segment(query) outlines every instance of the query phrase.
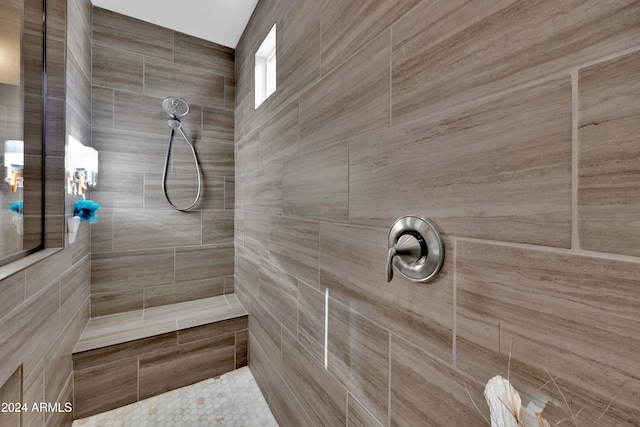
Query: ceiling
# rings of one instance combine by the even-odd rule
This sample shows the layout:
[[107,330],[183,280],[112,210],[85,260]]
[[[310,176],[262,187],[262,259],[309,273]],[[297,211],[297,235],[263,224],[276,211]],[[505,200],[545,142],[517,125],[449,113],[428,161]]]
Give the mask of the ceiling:
[[93,5],[190,35],[217,43],[228,47],[235,48],[249,20],[258,0],[183,0],[179,2],[168,0],[92,0]]

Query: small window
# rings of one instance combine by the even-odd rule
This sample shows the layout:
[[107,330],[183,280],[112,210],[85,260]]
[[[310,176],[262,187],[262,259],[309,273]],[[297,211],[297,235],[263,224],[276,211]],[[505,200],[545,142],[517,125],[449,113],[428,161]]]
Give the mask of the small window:
[[276,90],[276,23],[272,28],[255,54],[255,110]]

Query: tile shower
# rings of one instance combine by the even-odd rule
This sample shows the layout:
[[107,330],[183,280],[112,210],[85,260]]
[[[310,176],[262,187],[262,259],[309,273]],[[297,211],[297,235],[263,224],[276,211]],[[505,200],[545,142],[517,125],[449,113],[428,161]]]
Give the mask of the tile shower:
[[[640,424],[640,337],[640,259],[637,197],[640,97],[640,3],[585,1],[355,1],[261,0],[236,50],[236,293],[250,311],[250,366],[281,426],[443,426],[487,424],[472,402],[485,409],[482,387],[492,376],[505,373],[509,353],[511,381],[527,401],[534,401],[553,421],[567,417],[559,392],[548,382],[551,375],[579,415],[577,425],[632,426]],[[395,218],[412,214],[432,218],[444,236],[446,257],[441,274],[435,281],[423,286],[398,277],[386,284],[387,233]],[[277,25],[277,91],[257,110],[253,110],[253,53],[275,21]]]
[[[638,364],[640,305],[637,151],[639,129],[640,5],[637,1],[505,1],[438,2],[429,0],[363,1],[261,0],[235,51],[93,7],[88,0],[48,0],[49,108],[46,156],[50,165],[63,166],[66,134],[91,144],[101,152],[101,182],[91,197],[103,205],[99,223],[89,229],[84,223],[74,244],[0,282],[0,385],[22,364],[24,401],[71,401],[74,391],[71,354],[89,318],[234,294],[249,312],[249,366],[280,426],[419,426],[484,425],[482,387],[491,376],[505,372],[510,352],[510,378],[521,393],[556,421],[567,416],[559,391],[547,383],[552,375],[585,424],[608,426],[635,426],[640,418],[640,369]],[[204,202],[196,211],[184,214],[165,209],[159,189],[168,132],[160,101],[169,95],[183,96],[193,106],[183,125],[194,136],[204,172]],[[388,227],[406,213],[430,217],[443,233],[446,255],[443,270],[434,282],[421,286],[398,276],[386,284],[385,265]],[[253,54],[275,21],[277,25],[277,91],[255,111],[253,95]],[[61,202],[62,186],[54,167],[47,177],[48,210],[47,247],[62,247],[62,220],[75,201]],[[189,152],[177,145],[169,188],[190,201],[193,176],[188,175]],[[71,413],[24,414],[24,426],[71,425]]]

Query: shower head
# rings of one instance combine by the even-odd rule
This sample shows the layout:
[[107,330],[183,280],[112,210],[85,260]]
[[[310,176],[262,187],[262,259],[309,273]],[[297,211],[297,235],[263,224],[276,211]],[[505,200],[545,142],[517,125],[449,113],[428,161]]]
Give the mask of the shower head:
[[189,112],[189,107],[187,103],[184,99],[176,97],[170,97],[165,99],[162,103],[162,107],[166,113],[173,117],[179,117],[184,116]]
[[168,127],[174,130],[176,130],[180,129],[182,125],[180,121],[177,119],[169,119],[167,122]]

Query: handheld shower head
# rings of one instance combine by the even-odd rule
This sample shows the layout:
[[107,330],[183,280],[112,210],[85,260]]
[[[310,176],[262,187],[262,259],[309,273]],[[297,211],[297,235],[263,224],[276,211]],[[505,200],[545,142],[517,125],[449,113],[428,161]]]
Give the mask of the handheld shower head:
[[168,127],[174,130],[177,130],[181,128],[182,126],[181,122],[177,119],[173,118],[175,119],[169,119],[167,122]]
[[179,117],[185,116],[189,111],[189,107],[187,103],[184,99],[177,97],[170,97],[163,100],[162,107],[167,114],[174,118]]

